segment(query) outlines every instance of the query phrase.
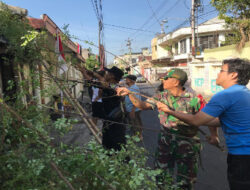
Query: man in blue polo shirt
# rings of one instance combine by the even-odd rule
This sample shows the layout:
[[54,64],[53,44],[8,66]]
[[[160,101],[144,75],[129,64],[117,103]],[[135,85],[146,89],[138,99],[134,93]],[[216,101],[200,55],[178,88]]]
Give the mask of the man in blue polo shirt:
[[[126,96],[125,99],[125,104],[127,115],[129,122],[132,126],[133,135],[138,135],[141,140],[143,140],[142,129],[142,123],[140,115],[140,109],[136,108],[133,104],[129,98],[129,96]],[[136,93],[140,93],[140,91],[139,87],[135,84],[137,77],[134,75],[127,75],[125,78],[129,90]],[[141,100],[141,96],[137,94],[135,96],[140,100]]]
[[[222,86],[224,90],[214,95],[205,107],[201,111],[194,115],[187,114],[171,110],[164,104],[160,103],[157,103],[158,109],[170,114],[191,125],[198,126],[204,125],[217,127],[221,126],[225,137],[228,150],[228,156],[227,160],[228,166],[227,174],[230,187],[231,190],[250,190],[250,91],[246,86],[250,79],[250,63],[248,60],[240,59],[230,59],[228,60],[224,60],[222,68],[216,79],[216,84]],[[219,138],[215,135],[210,138],[215,142]]]

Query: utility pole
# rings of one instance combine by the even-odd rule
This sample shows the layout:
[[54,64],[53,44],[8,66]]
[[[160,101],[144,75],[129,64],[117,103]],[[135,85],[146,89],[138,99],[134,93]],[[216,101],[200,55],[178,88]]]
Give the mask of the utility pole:
[[[192,43],[192,57],[195,58],[196,52],[196,50],[199,45],[198,32],[198,10],[200,6],[201,8],[201,1],[199,0],[191,0],[192,4],[191,5],[191,21]],[[195,40],[195,38],[196,34],[197,35],[196,39],[198,40]],[[196,44],[197,42],[198,44]]]
[[101,50],[100,52],[101,48],[100,49],[101,41],[100,43],[101,40],[101,32],[102,28],[101,24],[102,26],[101,20],[99,20],[98,25],[98,44],[99,52],[98,61],[100,64],[101,60],[100,61]]
[[128,46],[130,58],[129,59],[129,66],[132,70],[132,53],[131,44],[131,40],[129,37],[127,41],[126,39],[127,44],[126,45]]
[[194,59],[195,55],[195,0],[190,0],[192,1],[191,8],[191,25],[192,41],[192,56]]
[[164,28],[164,24],[167,23],[167,20],[162,20],[160,24],[161,26],[161,34],[165,34]]

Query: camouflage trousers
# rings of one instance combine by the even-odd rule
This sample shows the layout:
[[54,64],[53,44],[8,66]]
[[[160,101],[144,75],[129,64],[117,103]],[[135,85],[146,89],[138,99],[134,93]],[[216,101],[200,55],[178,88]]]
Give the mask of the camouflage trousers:
[[196,180],[198,169],[199,154],[201,149],[200,141],[198,137],[187,138],[180,136],[176,136],[179,134],[166,134],[160,133],[159,136],[157,153],[156,151],[155,167],[163,170],[163,173],[157,177],[158,182],[162,183],[162,187],[169,184],[169,175],[173,184],[177,184],[176,183],[180,185],[180,189],[193,189],[193,186]]

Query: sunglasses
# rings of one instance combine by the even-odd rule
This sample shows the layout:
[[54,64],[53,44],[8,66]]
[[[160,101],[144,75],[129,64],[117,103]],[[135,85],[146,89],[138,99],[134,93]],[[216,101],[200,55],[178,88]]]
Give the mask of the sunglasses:
[[220,73],[225,72],[229,72],[229,71],[221,69],[220,72]]
[[167,80],[168,80],[168,78],[170,77],[166,76],[162,79]]
[[167,80],[170,78],[176,78],[174,77],[170,77],[166,76],[162,79]]

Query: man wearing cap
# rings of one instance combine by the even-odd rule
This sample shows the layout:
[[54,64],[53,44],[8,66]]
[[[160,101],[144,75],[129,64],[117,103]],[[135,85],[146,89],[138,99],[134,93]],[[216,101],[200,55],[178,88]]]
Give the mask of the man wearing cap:
[[114,66],[110,69],[104,68],[105,72],[104,77],[95,72],[87,71],[85,67],[81,66],[82,67],[78,67],[81,72],[86,79],[92,81],[94,76],[100,81],[101,85],[99,88],[102,88],[102,100],[104,111],[104,116],[101,118],[109,121],[104,121],[102,131],[103,135],[102,136],[102,143],[105,148],[110,149],[121,150],[121,145],[126,143],[125,133],[126,129],[125,125],[114,123],[111,121],[123,123],[121,121],[125,118],[121,108],[121,97],[116,96],[116,91],[110,87],[113,85],[117,85],[124,74],[122,70]]
[[[140,114],[140,110],[134,106],[132,102],[131,101],[127,95],[125,98],[125,104],[126,110],[128,114],[127,115],[129,122],[132,126],[132,129],[134,133],[134,135],[139,135],[139,137],[142,141],[143,138],[142,133],[142,124]],[[139,87],[135,84],[137,77],[134,75],[127,75],[125,78],[125,80],[129,90],[133,92],[138,93],[140,92]],[[136,97],[140,100],[141,100],[141,96],[137,94],[135,94]]]
[[[166,179],[166,175],[169,174],[177,179],[177,182],[182,182],[182,189],[192,189],[194,183],[196,179],[199,158],[199,154],[201,147],[200,140],[197,134],[197,128],[186,124],[178,119],[159,110],[159,114],[158,116],[161,124],[161,128],[158,141],[158,148],[156,154],[155,166],[164,170],[164,172],[159,176],[158,181],[162,182],[164,187],[164,180]],[[193,94],[185,91],[183,86],[187,80],[187,74],[181,69],[176,68],[170,70],[166,76],[164,77],[163,84],[164,91],[158,93],[151,98],[144,102],[135,97],[132,92],[125,88],[120,88],[116,90],[119,95],[129,95],[129,97],[134,106],[143,110],[157,108],[155,103],[159,101],[168,105],[174,110],[186,113],[194,114],[198,111],[200,106],[198,98]],[[175,177],[175,167],[177,172]]]

